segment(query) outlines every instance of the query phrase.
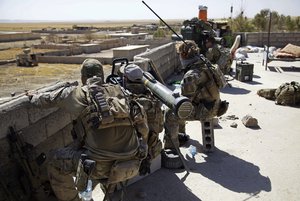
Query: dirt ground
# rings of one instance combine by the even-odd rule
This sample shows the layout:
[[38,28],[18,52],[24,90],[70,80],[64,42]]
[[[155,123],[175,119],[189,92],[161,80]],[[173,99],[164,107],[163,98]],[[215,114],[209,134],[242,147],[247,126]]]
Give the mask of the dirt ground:
[[[249,62],[255,64],[254,71],[254,78],[252,82],[231,81],[232,88],[227,87],[222,89],[221,98],[230,102],[229,110],[219,122],[220,127],[215,129],[215,142],[216,148],[214,152],[209,154],[204,153],[202,147],[201,126],[200,122],[187,122],[187,133],[191,136],[191,140],[181,149],[191,170],[188,176],[184,170],[169,170],[163,168],[127,188],[127,200],[134,201],[202,201],[237,200],[244,201],[248,200],[279,201],[284,200],[295,201],[300,200],[300,127],[299,121],[300,113],[300,108],[277,105],[273,102],[260,97],[256,94],[257,90],[263,88],[275,88],[285,82],[300,81],[300,62],[287,63],[283,62],[271,62],[271,70],[265,71],[261,64],[262,59],[261,54],[249,54]],[[241,122],[241,118],[248,114],[258,119],[259,129],[246,128]],[[190,144],[196,146],[198,152],[194,158],[187,152]],[[94,194],[94,201],[101,200],[102,196],[97,188]],[[227,115],[236,115],[239,120],[226,120]],[[274,72],[274,66],[281,67],[282,72]],[[230,127],[231,122],[236,122],[239,126],[235,128]],[[299,67],[290,72],[289,66]]]
[[[36,89],[50,84],[55,82],[60,81],[80,80],[80,64],[55,64],[39,63],[39,65],[35,67],[20,67],[15,64],[4,65],[0,65],[0,99],[4,97],[10,96],[11,93],[14,92],[17,94],[24,92],[26,90]],[[104,66],[105,75],[109,74],[111,70],[110,64]]]
[[[15,59],[17,54],[23,54],[23,48],[9,48],[11,49],[1,50],[0,51],[0,60],[6,60]],[[39,49],[31,48],[31,53],[37,53],[46,52],[55,51],[55,49]]]

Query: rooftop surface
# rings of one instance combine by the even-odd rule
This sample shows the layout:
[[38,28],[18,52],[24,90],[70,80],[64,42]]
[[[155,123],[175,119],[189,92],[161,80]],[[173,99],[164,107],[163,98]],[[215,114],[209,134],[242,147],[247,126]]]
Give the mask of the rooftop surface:
[[[214,152],[209,154],[203,153],[202,147],[201,122],[187,122],[187,134],[191,135],[191,140],[181,150],[186,159],[191,172],[188,176],[184,170],[170,170],[162,168],[151,175],[127,187],[127,200],[134,201],[189,201],[250,200],[300,200],[300,126],[299,122],[300,108],[275,105],[274,101],[270,101],[260,97],[256,94],[257,90],[264,88],[276,88],[283,82],[300,81],[300,62],[274,62],[268,65],[273,66],[284,66],[281,73],[276,71],[272,67],[266,72],[261,64],[262,54],[252,53],[247,61],[254,64],[254,78],[252,82],[240,82],[236,80],[231,81],[232,88],[227,87],[222,90],[221,98],[230,102],[230,109],[219,122],[220,128],[215,128],[215,142],[216,148]],[[241,123],[241,118],[248,114],[256,118],[261,129],[253,129],[247,128]],[[198,152],[193,159],[187,151],[190,144],[196,146]],[[236,115],[240,119],[232,121],[224,118],[229,115]],[[99,192],[95,192],[93,197],[95,201],[102,200]],[[239,126],[235,128],[230,127],[231,122],[236,122]],[[295,66],[294,71],[290,71],[289,66]]]

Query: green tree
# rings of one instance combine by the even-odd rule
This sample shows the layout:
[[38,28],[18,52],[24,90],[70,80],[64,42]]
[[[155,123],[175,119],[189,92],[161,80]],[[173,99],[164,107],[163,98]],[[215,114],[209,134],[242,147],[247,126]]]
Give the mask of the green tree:
[[243,17],[242,13],[237,16],[237,17],[232,20],[232,30],[235,32],[251,32],[255,30],[255,28],[251,22],[247,17]]
[[266,31],[268,26],[267,21],[268,23],[268,17],[271,11],[268,9],[263,9],[259,12],[261,13],[256,14],[252,22],[253,22],[254,26],[260,31]]
[[277,26],[278,30],[283,30],[285,26],[286,16],[281,14],[279,17]]
[[296,25],[295,21],[291,18],[292,17],[288,15],[286,18],[286,22],[285,20],[286,27],[288,31],[294,31],[296,26]]

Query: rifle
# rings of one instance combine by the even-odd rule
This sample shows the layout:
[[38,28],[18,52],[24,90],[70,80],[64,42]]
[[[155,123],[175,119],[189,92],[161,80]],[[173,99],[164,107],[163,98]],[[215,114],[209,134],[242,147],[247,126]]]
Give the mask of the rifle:
[[11,149],[14,159],[16,159],[21,167],[25,174],[26,180],[27,178],[30,182],[31,186],[27,186],[26,185],[28,184],[23,184],[23,182],[21,182],[24,188],[24,189],[28,189],[28,187],[30,188],[30,190],[38,188],[41,184],[37,181],[38,179],[38,175],[36,175],[34,169],[35,171],[36,167],[31,166],[35,164],[39,166],[45,161],[46,157],[45,153],[41,153],[38,157],[34,158],[35,156],[34,149],[33,145],[30,144],[25,142],[20,134],[21,133],[16,132],[12,126],[10,126],[9,129],[9,133],[7,137],[10,143]]

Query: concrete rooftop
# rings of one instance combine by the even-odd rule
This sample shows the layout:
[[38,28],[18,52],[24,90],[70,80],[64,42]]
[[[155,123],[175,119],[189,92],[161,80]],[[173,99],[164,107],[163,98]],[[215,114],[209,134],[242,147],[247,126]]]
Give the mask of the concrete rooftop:
[[[261,66],[262,54],[252,53],[247,61],[255,64],[253,82],[247,82],[231,81],[232,88],[228,87],[222,90],[221,98],[230,102],[230,109],[219,122],[220,128],[215,128],[215,140],[216,150],[208,155],[202,152],[201,126],[200,122],[187,122],[187,132],[192,138],[185,147],[181,148],[183,154],[186,158],[191,171],[188,176],[184,170],[175,170],[161,169],[127,188],[127,200],[134,201],[187,201],[252,200],[300,200],[300,126],[299,121],[300,109],[292,107],[275,105],[273,101],[267,100],[256,95],[257,90],[263,88],[277,88],[281,83],[300,80],[300,62],[275,62],[268,65],[299,67],[291,71],[287,68],[282,67],[282,72],[267,71]],[[241,119],[247,113],[258,119],[260,129],[253,129],[247,128],[242,124]],[[193,159],[188,153],[189,144],[196,146],[198,152]],[[229,115],[236,115],[240,119],[232,121],[224,118]],[[102,200],[98,192],[94,192],[94,201]],[[238,128],[231,128],[230,124],[234,121],[238,124]]]

